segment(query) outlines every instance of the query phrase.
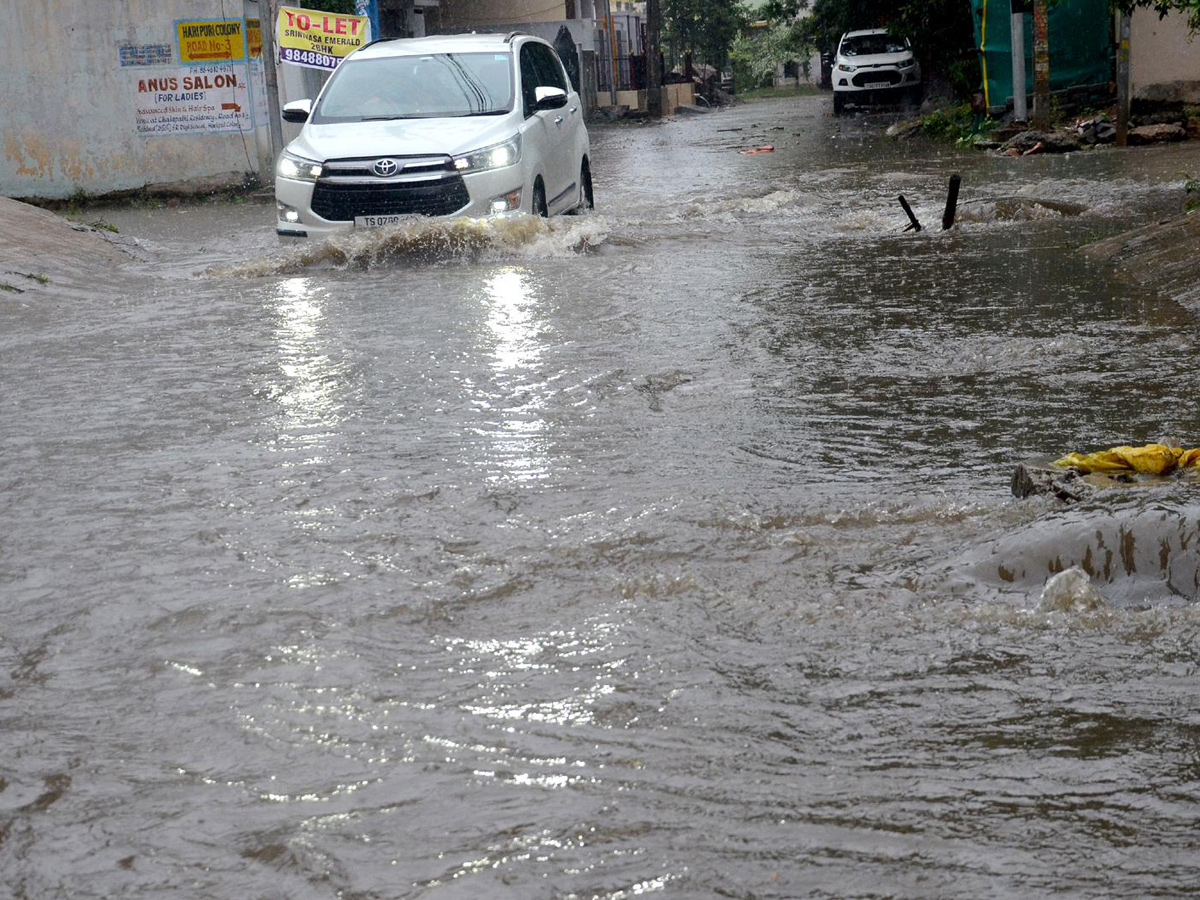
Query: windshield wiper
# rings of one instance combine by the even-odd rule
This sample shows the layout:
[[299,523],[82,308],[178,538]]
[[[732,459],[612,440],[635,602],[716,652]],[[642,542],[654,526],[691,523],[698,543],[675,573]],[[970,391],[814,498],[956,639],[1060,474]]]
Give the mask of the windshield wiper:
[[427,116],[411,115],[384,115],[382,116],[376,116],[362,117],[359,121],[387,121],[420,118],[424,118]]

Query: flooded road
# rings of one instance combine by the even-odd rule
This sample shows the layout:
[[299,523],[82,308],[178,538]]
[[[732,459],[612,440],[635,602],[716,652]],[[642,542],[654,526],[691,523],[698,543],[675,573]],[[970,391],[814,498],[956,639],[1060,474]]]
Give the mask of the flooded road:
[[[433,224],[319,244],[277,244],[264,206],[108,211],[102,216],[139,240],[138,261],[96,275],[93,291],[0,295],[0,875],[13,898],[712,898],[1192,897],[1196,891],[1200,806],[1200,501],[1194,485],[1106,497],[1074,507],[1010,497],[1008,476],[1023,458],[1173,437],[1200,445],[1197,321],[1172,301],[1135,294],[1073,251],[1082,243],[1180,209],[1183,172],[1200,169],[1200,150],[1189,146],[1013,160],[879,137],[877,121],[828,119],[828,97],[752,104],[698,119],[593,132],[598,210],[587,216],[489,226]],[[1107,605],[1088,613],[1040,610],[1042,582],[1071,564],[1087,564]],[[964,177],[960,227],[936,232],[948,177]],[[909,197],[928,230],[904,235],[897,193]]]

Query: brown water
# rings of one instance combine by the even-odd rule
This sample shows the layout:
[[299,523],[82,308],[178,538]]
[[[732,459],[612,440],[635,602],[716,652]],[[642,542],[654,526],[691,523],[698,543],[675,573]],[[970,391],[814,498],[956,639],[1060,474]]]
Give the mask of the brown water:
[[[877,121],[827,119],[827,97],[593,133],[598,211],[582,217],[479,228],[436,224],[281,249],[264,206],[104,213],[139,243],[139,262],[98,276],[87,302],[47,288],[0,298],[0,889],[14,897],[412,898],[1179,897],[1196,895],[1200,805],[1200,501],[1193,486],[1111,495],[1073,509],[1009,496],[1008,475],[1024,457],[1172,437],[1200,444],[1196,321],[1170,300],[1133,294],[1072,251],[1082,242],[1177,209],[1200,152],[1191,146],[1011,160],[879,138]],[[1085,562],[1108,605],[1088,614],[1039,611],[1046,576]],[[964,174],[962,223],[953,232],[902,233],[901,192],[933,228],[951,171]],[[735,153],[771,142],[774,154]]]

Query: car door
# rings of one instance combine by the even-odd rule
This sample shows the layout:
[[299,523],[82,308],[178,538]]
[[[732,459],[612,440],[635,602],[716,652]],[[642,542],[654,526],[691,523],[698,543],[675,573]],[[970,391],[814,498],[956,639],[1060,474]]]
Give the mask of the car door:
[[535,111],[537,87],[555,87],[570,93],[559,59],[547,45],[533,40],[522,45],[520,52],[520,65],[522,85],[522,98],[527,118],[525,139],[537,146],[538,169],[543,176],[548,210],[557,211],[574,202],[574,164],[571,140],[573,130],[567,121],[571,119],[570,102],[563,108]]

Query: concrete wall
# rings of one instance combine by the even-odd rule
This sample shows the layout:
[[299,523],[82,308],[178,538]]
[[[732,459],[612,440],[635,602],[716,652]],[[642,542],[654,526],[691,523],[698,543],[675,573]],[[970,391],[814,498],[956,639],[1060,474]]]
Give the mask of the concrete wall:
[[1160,20],[1158,14],[1148,9],[1137,9],[1132,16],[1130,48],[1130,66],[1131,88],[1133,97],[1154,100],[1181,100],[1192,103],[1200,103],[1200,36],[1193,37],[1189,34],[1185,14],[1173,13]]
[[146,79],[176,75],[181,71],[175,20],[197,21],[259,15],[257,0],[152,0],[100,3],[74,0],[5,3],[5,27],[0,30],[0,194],[16,197],[65,198],[80,190],[90,194],[160,185],[199,186],[239,182],[244,174],[271,166],[260,65],[235,67],[242,85],[250,82],[250,107],[242,121],[231,123],[234,130],[215,133],[139,133],[139,121],[145,128]]

